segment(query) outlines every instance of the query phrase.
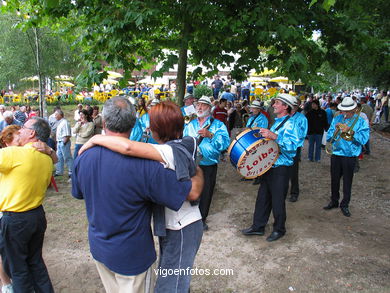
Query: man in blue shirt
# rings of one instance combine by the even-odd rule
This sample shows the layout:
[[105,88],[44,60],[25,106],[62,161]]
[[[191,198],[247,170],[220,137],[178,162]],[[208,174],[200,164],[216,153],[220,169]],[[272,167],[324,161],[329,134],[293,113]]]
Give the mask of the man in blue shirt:
[[4,120],[0,122],[0,132],[6,127],[10,125],[17,125],[22,126],[23,124],[17,120],[15,118],[14,120],[13,113],[10,111],[5,111],[3,115]]
[[[341,129],[339,135],[335,136],[336,141],[332,144],[331,167],[331,202],[323,209],[328,210],[339,207],[340,192],[339,194],[341,176],[343,178],[343,199],[340,204],[340,209],[344,216],[350,217],[349,204],[351,196],[351,189],[356,161],[356,157],[359,156],[362,150],[362,146],[366,144],[369,138],[370,131],[369,126],[363,118],[358,116],[355,114],[357,103],[350,97],[345,97],[342,101],[338,108],[342,113],[333,118],[332,123],[327,134],[327,142],[331,141],[336,129]],[[346,140],[342,138],[338,139],[340,134],[349,132],[353,123],[354,125],[352,132],[352,140]]]
[[235,95],[234,95],[230,92],[230,88],[226,88],[224,92],[222,93],[221,98],[226,99],[226,100],[232,102],[233,104],[235,99]]
[[274,100],[273,108],[277,117],[274,124],[271,129],[261,128],[260,133],[265,138],[273,140],[278,144],[280,155],[270,170],[261,176],[260,186],[258,192],[255,207],[252,226],[241,231],[245,235],[257,235],[261,236],[265,234],[265,228],[272,210],[274,218],[273,231],[266,240],[270,242],[275,241],[284,236],[286,232],[285,224],[286,220],[286,214],[285,199],[287,195],[290,172],[290,168],[293,164],[293,160],[296,154],[296,150],[300,145],[300,131],[291,120],[289,115],[296,104],[296,99],[292,96],[288,94],[279,94]]
[[218,75],[216,75],[214,80],[211,85],[213,90],[213,96],[215,100],[218,100],[220,91],[223,86],[223,82],[220,80],[220,76]]
[[198,154],[197,159],[199,166],[202,170],[204,175],[204,185],[200,200],[199,206],[202,217],[204,230],[208,229],[206,221],[211,203],[216,181],[217,169],[221,153],[229,146],[230,140],[227,128],[224,123],[211,117],[211,110],[212,104],[209,97],[203,95],[198,101],[196,108],[197,112],[197,119],[192,120],[184,129],[183,135],[195,137],[198,139]]
[[[96,146],[79,155],[75,161],[72,179],[72,195],[76,198],[85,200],[89,225],[88,232],[91,253],[96,263],[102,281],[107,292],[143,292],[147,272],[156,259],[154,244],[151,227],[152,202],[160,204],[176,211],[180,208],[190,192],[192,184],[190,180],[178,181],[174,171],[165,168],[158,162],[122,155],[100,146]],[[122,97],[116,97],[106,102],[103,109],[103,124],[106,135],[128,138],[135,121],[135,110],[128,100]]]

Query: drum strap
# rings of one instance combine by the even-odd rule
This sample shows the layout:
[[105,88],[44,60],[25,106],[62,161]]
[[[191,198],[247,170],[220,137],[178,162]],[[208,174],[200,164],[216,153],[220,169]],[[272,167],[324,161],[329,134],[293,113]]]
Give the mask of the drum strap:
[[[207,130],[208,130],[211,126],[214,120],[214,118],[212,117],[210,117],[210,124],[203,128]],[[200,137],[198,140],[198,145],[199,147],[202,141],[203,141],[204,137]]]
[[251,128],[253,124],[258,117],[261,113],[258,113],[251,122],[249,126],[247,127]]
[[287,121],[290,117],[289,114],[278,126],[274,131],[275,132],[279,130]]

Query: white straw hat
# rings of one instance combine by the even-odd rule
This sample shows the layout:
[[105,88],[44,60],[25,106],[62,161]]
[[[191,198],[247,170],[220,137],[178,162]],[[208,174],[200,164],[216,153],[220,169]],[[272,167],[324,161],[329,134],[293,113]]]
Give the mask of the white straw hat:
[[342,111],[349,111],[355,109],[357,107],[357,103],[351,98],[353,97],[346,97],[342,100],[341,104],[338,105],[338,109]]

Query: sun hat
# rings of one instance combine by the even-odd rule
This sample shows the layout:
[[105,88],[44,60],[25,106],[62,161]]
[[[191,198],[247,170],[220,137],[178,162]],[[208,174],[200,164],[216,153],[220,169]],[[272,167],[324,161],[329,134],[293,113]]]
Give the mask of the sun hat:
[[278,95],[277,96],[277,97],[273,99],[278,100],[279,100],[283,102],[292,108],[295,106],[297,106],[297,101],[295,97],[289,94],[283,93]]
[[357,103],[354,101],[352,97],[348,96],[349,97],[345,97],[342,101],[341,104],[338,105],[338,109],[342,111],[349,111],[355,109],[357,107]]
[[212,106],[212,104],[210,98],[207,96],[202,96],[198,101],[198,103],[201,103],[209,105],[211,108]]

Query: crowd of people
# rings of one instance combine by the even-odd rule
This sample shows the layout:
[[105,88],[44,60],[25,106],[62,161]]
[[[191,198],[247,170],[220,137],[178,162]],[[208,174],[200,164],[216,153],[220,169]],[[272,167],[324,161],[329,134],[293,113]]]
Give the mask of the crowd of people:
[[[279,147],[279,156],[268,171],[254,180],[252,184],[259,184],[252,224],[241,231],[244,236],[263,236],[272,211],[274,219],[272,233],[265,239],[270,242],[277,241],[286,234],[286,199],[290,190],[289,201],[296,202],[299,197],[299,165],[303,143],[308,139],[308,161],[319,162],[324,148],[331,156],[330,178],[331,182],[330,201],[323,209],[330,210],[339,207],[344,216],[351,217],[349,207],[353,177],[362,154],[370,154],[369,137],[371,124],[376,122],[376,108],[388,119],[388,93],[384,91],[374,97],[372,93],[333,94],[294,96],[286,89],[280,91],[272,100],[264,102],[251,96],[251,83],[244,81],[238,89],[234,82],[224,83],[217,76],[212,84],[213,96],[203,96],[197,100],[188,90],[182,108],[170,101],[161,101],[157,96],[146,101],[142,95],[134,101],[134,97],[118,96],[106,101],[101,115],[98,106],[78,105],[72,118],[67,118],[59,106],[46,121],[25,106],[8,110],[0,104],[0,141],[3,147],[0,151],[0,182],[1,186],[0,205],[2,213],[0,239],[0,250],[3,261],[4,274],[0,271],[0,276],[5,292],[54,292],[42,256],[42,246],[46,225],[42,201],[52,176],[63,176],[67,170],[74,198],[85,200],[89,225],[88,234],[91,253],[104,286],[107,292],[141,292],[147,289],[157,292],[189,292],[191,277],[189,273],[201,244],[203,233],[208,230],[208,218],[217,178],[218,164],[225,159],[227,149],[232,139],[244,129],[257,129],[262,138],[274,141]],[[151,268],[156,259],[153,235],[158,236],[160,255],[157,266],[163,270],[178,270],[179,273],[166,276],[158,275],[155,282]],[[343,197],[340,202],[340,183],[343,179]],[[20,185],[20,178],[25,178],[24,184]],[[22,229],[18,222],[26,223]]]

